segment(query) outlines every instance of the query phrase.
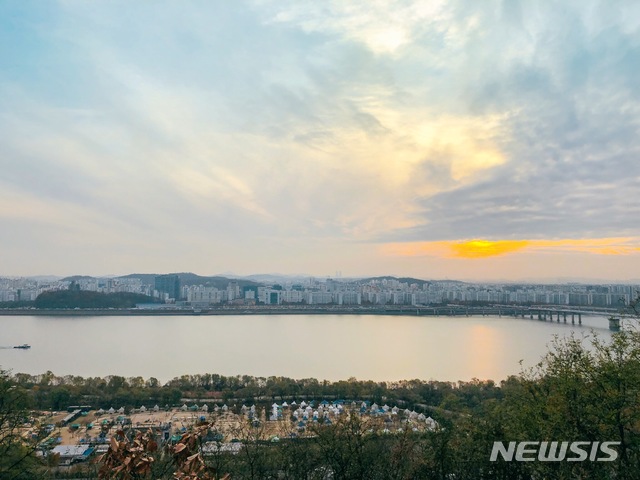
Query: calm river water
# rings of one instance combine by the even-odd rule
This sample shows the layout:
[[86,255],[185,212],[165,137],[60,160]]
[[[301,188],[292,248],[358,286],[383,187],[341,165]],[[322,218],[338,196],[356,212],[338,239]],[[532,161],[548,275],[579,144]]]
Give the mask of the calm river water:
[[[583,327],[534,320],[505,317],[420,317],[333,315],[257,315],[253,316],[144,316],[84,317],[0,316],[0,369],[36,374],[50,370],[57,375],[105,376],[112,375],[154,377],[164,381],[183,374],[214,373],[229,375],[280,376],[337,380],[353,377],[364,380],[397,380],[414,378],[452,381],[476,378],[500,380],[521,371],[519,361],[523,359],[523,366],[533,366],[544,354],[554,335],[585,335],[595,332],[603,339],[611,338],[606,318],[583,317]],[[12,349],[12,345],[30,343],[31,350]]]

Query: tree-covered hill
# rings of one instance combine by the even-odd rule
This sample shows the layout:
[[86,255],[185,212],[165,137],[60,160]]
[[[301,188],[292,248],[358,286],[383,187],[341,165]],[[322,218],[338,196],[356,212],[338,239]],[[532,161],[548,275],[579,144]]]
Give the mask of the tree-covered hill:
[[75,308],[133,308],[139,303],[151,303],[155,301],[153,298],[145,295],[123,292],[106,294],[97,292],[87,291],[63,290],[44,292],[37,297],[33,305],[38,309]]

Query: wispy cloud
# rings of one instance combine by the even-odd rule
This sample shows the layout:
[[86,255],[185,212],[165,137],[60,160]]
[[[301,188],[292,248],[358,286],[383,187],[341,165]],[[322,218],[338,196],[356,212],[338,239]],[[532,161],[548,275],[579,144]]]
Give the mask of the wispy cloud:
[[259,5],[268,7],[273,13],[272,22],[288,24],[301,28],[308,32],[316,32],[350,41],[355,41],[363,44],[375,54],[394,54],[397,50],[414,42],[418,34],[430,28],[446,29],[442,27],[445,1],[421,2],[407,2],[395,0],[358,1],[346,3],[334,0],[320,3],[306,0],[301,2],[259,1]]

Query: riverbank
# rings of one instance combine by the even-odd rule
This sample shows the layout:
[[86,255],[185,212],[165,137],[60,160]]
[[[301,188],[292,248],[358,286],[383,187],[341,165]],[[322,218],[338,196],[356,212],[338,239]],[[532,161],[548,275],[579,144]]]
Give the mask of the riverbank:
[[477,309],[462,307],[440,307],[436,308],[412,307],[345,307],[335,306],[325,307],[311,306],[301,307],[297,306],[275,307],[251,307],[244,306],[240,307],[228,307],[201,309],[185,308],[143,308],[121,309],[6,309],[0,310],[0,315],[11,316],[111,316],[148,316],[225,315],[297,315],[301,314],[320,315],[324,314],[335,315],[344,315],[348,314],[359,315],[495,315],[499,313],[498,309],[492,308]]
[[579,315],[594,315],[603,316],[620,314],[618,309],[596,308],[582,309],[578,307],[560,306],[486,306],[478,307],[451,305],[442,306],[297,306],[228,306],[203,309],[196,309],[189,307],[170,308],[162,307],[157,308],[97,309],[38,309],[34,308],[20,309],[0,309],[0,316],[62,316],[66,317],[95,316],[159,316],[256,315],[390,315],[413,316],[509,316],[552,321],[575,322]]

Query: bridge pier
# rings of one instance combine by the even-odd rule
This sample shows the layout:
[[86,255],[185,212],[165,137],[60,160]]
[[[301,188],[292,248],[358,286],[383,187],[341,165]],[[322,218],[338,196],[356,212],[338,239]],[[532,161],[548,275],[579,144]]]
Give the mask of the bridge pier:
[[564,320],[565,325],[567,322],[567,314],[565,311],[563,314]]
[[581,314],[582,313],[578,313],[578,319],[579,325],[582,325]]
[[572,324],[575,325],[575,313],[573,312],[572,311],[571,316]]

